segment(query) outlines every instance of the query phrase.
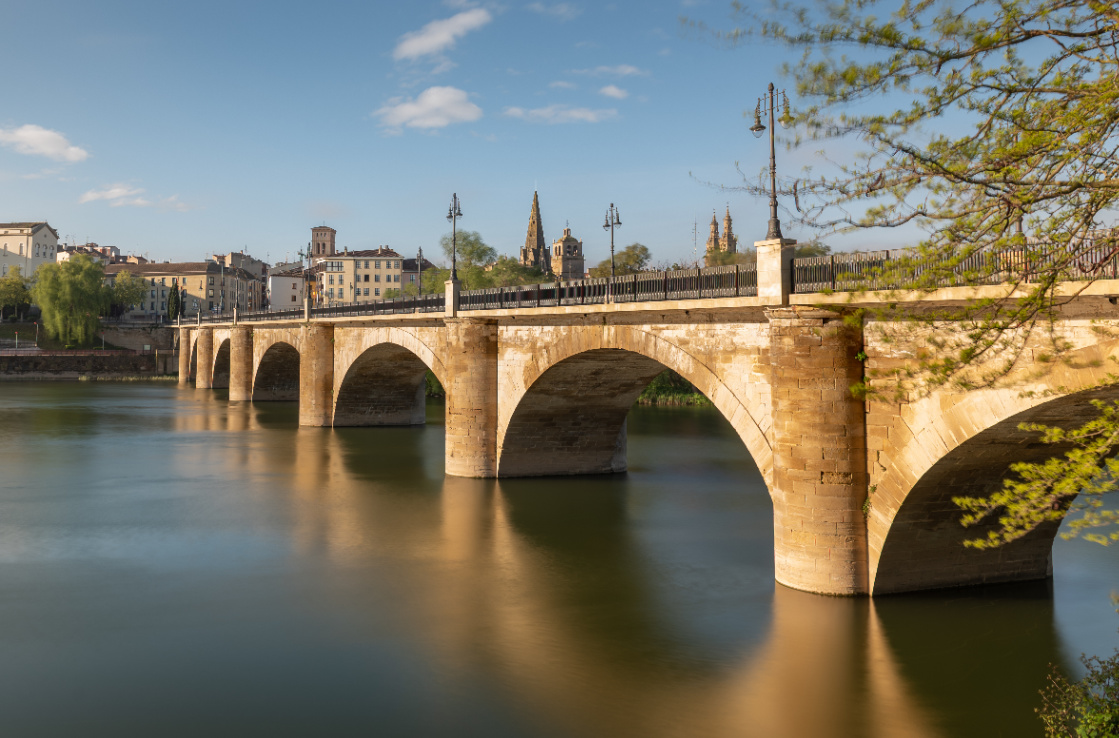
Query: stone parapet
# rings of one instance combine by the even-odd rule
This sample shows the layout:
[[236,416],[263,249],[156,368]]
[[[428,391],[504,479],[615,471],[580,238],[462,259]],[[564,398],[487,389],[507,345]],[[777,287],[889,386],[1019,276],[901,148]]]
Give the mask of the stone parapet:
[[757,258],[757,296],[766,304],[788,306],[792,288],[792,265],[796,240],[779,238],[755,242]]
[[852,395],[850,387],[862,380],[862,365],[856,355],[862,350],[862,327],[849,325],[839,313],[824,310],[796,307],[767,310],[771,328],[771,368],[773,427],[775,574],[777,581],[793,588],[842,596],[868,593],[866,523],[862,508],[867,495],[865,404]]

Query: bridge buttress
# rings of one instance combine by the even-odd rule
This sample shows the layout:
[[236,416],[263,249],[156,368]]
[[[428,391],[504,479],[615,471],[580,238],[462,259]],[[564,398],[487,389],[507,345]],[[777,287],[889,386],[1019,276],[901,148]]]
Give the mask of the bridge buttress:
[[229,402],[250,401],[252,397],[253,365],[253,348],[252,337],[253,329],[248,326],[234,326],[230,331],[230,357]]
[[446,420],[445,473],[451,476],[489,478],[497,475],[498,339],[498,329],[496,320],[479,318],[446,318],[447,331],[445,364]]
[[190,335],[190,328],[180,327],[179,332],[178,376],[178,383],[180,387],[188,386],[190,381],[190,362],[192,351]]
[[313,323],[303,325],[299,369],[299,426],[331,426],[332,422],[334,371],[334,326],[330,324],[320,324]]
[[196,388],[203,389],[212,389],[212,382],[214,363],[213,328],[198,328],[197,348]]
[[812,308],[792,307],[767,310],[771,331],[772,410],[773,414],[775,575],[778,582],[797,589],[825,594],[852,595],[868,593],[866,521],[862,509],[867,493],[865,403],[851,395],[850,387],[862,380],[862,365],[856,356],[862,347],[862,329],[846,324],[839,313]]

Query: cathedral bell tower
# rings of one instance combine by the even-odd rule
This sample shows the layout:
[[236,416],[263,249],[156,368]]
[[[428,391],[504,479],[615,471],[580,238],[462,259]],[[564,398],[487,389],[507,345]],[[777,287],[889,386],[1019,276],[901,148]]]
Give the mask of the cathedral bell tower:
[[534,191],[533,201],[525,244],[521,251],[520,262],[523,266],[540,269],[546,274],[551,272],[549,253],[544,237],[539,207],[538,194]]

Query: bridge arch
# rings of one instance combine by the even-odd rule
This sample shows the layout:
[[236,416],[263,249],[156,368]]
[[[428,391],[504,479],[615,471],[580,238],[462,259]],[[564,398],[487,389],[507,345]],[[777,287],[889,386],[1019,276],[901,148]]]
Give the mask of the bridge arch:
[[231,366],[230,361],[230,340],[228,336],[222,337],[215,335],[215,346],[213,362],[213,370],[211,382],[211,389],[229,388]]
[[964,548],[963,540],[983,536],[987,529],[980,526],[964,529],[959,522],[961,513],[951,500],[956,496],[982,497],[999,490],[1013,463],[1043,461],[1068,449],[1037,442],[1037,434],[1017,429],[1022,422],[1073,428],[1093,416],[1092,399],[1119,399],[1119,385],[1110,384],[1105,359],[1119,348],[1119,340],[1082,348],[1042,378],[1023,386],[975,391],[963,395],[935,394],[903,408],[887,432],[888,440],[872,467],[868,530],[870,587],[873,594],[1042,578],[1052,573],[1052,544],[1059,524],[1047,525],[1014,542],[989,551]]
[[719,409],[743,441],[772,491],[772,447],[758,419],[768,414],[768,408],[752,407],[750,399],[738,395],[703,361],[674,343],[650,332],[626,326],[572,327],[560,333],[540,361],[527,363],[517,384],[524,388],[513,394],[499,420],[497,457],[499,477],[618,472],[625,469],[625,420],[634,401],[649,382],[667,367],[689,381]]
[[443,383],[446,374],[443,363],[429,346],[412,332],[397,327],[362,330],[347,339],[343,329],[337,331],[342,346],[335,372],[333,426],[417,425],[425,423],[426,396],[426,375],[429,370]]
[[260,347],[260,359],[255,362],[252,389],[252,402],[285,401],[298,401],[300,389],[300,351],[294,346],[285,340],[274,340]]

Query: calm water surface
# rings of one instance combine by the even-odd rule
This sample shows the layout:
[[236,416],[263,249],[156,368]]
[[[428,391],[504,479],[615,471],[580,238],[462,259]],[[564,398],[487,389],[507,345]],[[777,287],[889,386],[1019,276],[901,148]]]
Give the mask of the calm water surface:
[[505,481],[444,479],[442,406],[432,404],[425,429],[300,429],[292,405],[229,406],[223,393],[143,385],[4,384],[0,386],[0,736],[334,735],[639,738],[726,736],[1039,736],[1033,710],[1050,661],[1074,670],[1079,653],[1112,653],[1119,623],[1108,596],[1119,587],[1119,549],[1058,540],[1053,582],[870,600],[818,597],[773,584],[771,508],[762,480],[742,444],[714,409],[635,409],[630,415],[630,473],[613,477]]

